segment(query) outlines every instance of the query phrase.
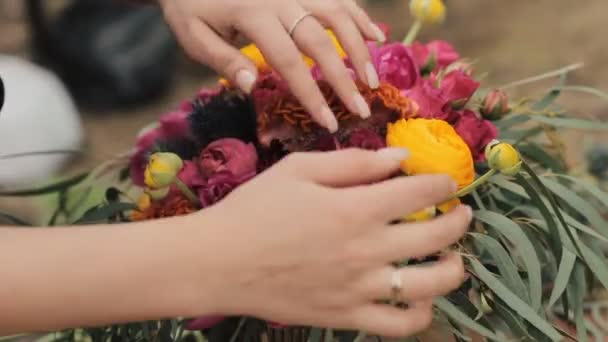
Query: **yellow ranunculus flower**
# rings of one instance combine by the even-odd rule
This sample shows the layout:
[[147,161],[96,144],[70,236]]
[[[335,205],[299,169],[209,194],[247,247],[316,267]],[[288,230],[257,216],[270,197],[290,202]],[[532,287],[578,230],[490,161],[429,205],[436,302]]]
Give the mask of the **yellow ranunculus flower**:
[[[241,49],[241,52],[251,60],[252,60],[258,69],[262,71],[270,69],[270,67],[267,63],[263,55],[256,45],[251,44]],[[327,32],[341,58],[346,57],[346,53],[340,44],[335,36],[331,30],[327,30]],[[310,67],[315,66],[315,61],[308,57],[303,56],[305,63]]]
[[437,207],[433,206],[431,206],[408,215],[404,217],[404,221],[409,222],[422,222],[427,221],[435,217],[437,213]]
[[179,156],[173,153],[160,153],[154,153],[150,158],[144,173],[144,181],[147,187],[154,189],[164,188],[174,183],[177,175],[183,166],[183,161]]
[[410,157],[402,163],[402,170],[409,175],[432,174],[448,174],[457,183],[459,188],[463,188],[473,182],[475,178],[474,164],[471,152],[466,143],[448,123],[441,120],[417,118],[413,119],[403,119],[388,125],[387,138],[387,146],[406,148],[410,151]]
[[495,141],[494,141],[486,146],[486,150],[485,152],[489,167],[496,170],[505,175],[512,176],[516,175],[520,171],[522,163],[520,155],[516,148],[511,144]]
[[445,19],[445,15],[446,11],[445,5],[442,0],[410,0],[410,12],[416,19],[429,24],[441,23]]

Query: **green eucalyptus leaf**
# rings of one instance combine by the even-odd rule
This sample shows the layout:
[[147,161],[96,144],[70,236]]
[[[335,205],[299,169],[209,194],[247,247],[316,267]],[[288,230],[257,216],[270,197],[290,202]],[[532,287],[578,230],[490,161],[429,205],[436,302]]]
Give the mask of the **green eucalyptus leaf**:
[[[608,209],[608,193],[602,190],[597,186],[586,180],[566,175],[559,174],[553,176],[561,178],[568,180],[577,185],[581,187],[592,195],[600,201],[601,201],[604,206]],[[550,176],[545,176],[548,177]]]
[[533,245],[526,234],[522,230],[520,226],[508,218],[500,214],[490,211],[485,210],[475,211],[475,218],[485,223],[496,230],[513,244],[514,248],[518,253],[526,269],[528,277],[528,283],[530,302],[533,308],[538,311],[541,311],[542,287],[541,266]]
[[467,258],[476,274],[492,292],[502,300],[507,305],[528,322],[553,341],[562,341],[562,335],[533,308],[513,293],[487,269],[480,262],[473,258]]
[[550,154],[545,149],[534,143],[529,143],[525,144],[518,145],[518,150],[527,158],[536,162],[540,164],[544,167],[555,172],[561,173],[566,171],[566,168],[562,160],[557,157]]
[[573,300],[574,316],[577,333],[578,342],[587,342],[587,328],[585,323],[584,304],[586,292],[586,283],[584,265],[579,262],[577,262],[575,266],[570,285],[569,291],[571,295],[570,296]]
[[8,213],[2,212],[0,210],[0,223],[3,223],[18,226],[33,226],[33,225],[22,219],[18,217]]
[[575,265],[576,259],[576,255],[568,250],[563,248],[562,256],[558,270],[548,304],[548,309],[554,306],[562,295],[566,290],[573,270]]
[[137,209],[137,206],[131,203],[113,202],[97,207],[91,209],[86,212],[81,218],[74,222],[74,224],[85,224],[94,223],[107,220],[112,217],[121,213]]
[[562,91],[564,91],[577,92],[590,94],[598,97],[604,100],[608,101],[608,94],[597,89],[590,87],[586,86],[574,85],[568,85],[570,86],[566,86],[562,87]]
[[606,264],[606,260],[604,256],[596,254],[592,249],[583,243],[582,244],[579,239],[579,245],[582,256],[587,265],[592,272],[604,288],[608,289],[608,265]]
[[507,286],[515,293],[519,295],[522,300],[530,302],[530,297],[527,288],[519,274],[517,267],[514,263],[509,254],[501,244],[495,239],[487,235],[476,233],[469,233],[477,242],[478,247],[482,247],[485,251],[491,255],[495,262],[497,267]]
[[597,120],[588,120],[576,118],[554,117],[550,117],[539,115],[530,116],[531,120],[540,122],[546,124],[550,126],[563,128],[574,129],[578,129],[592,131],[601,131],[608,130],[608,122],[601,121]]
[[317,328],[312,328],[309,335],[308,342],[321,342],[321,340],[323,336],[323,332],[321,329]]
[[440,310],[447,316],[454,321],[471,330],[487,338],[497,341],[508,341],[505,339],[500,337],[490,330],[476,321],[469,317],[468,315],[461,311],[459,307],[455,305],[447,299],[442,297],[434,300],[435,306]]
[[89,173],[83,173],[76,176],[66,180],[48,185],[38,188],[31,189],[9,190],[0,190],[0,196],[13,197],[21,197],[38,196],[61,191],[74,186],[82,182],[88,177]]
[[550,90],[548,94],[546,95],[539,101],[532,106],[532,109],[538,111],[545,109],[554,103],[561,93],[562,88],[565,84],[567,77],[567,72],[560,75],[558,83],[554,88]]
[[541,177],[543,184],[557,196],[561,198],[571,207],[586,218],[590,222],[592,226],[597,228],[606,227],[608,223],[606,221],[597,210],[595,210],[591,204],[573,191],[561,184],[551,179],[545,177]]
[[523,340],[529,336],[527,328],[522,319],[509,308],[501,301],[498,299],[491,302],[491,305],[498,315],[507,325],[512,332],[517,337]]
[[503,130],[507,130],[515,126],[525,123],[530,120],[529,116],[525,115],[509,115],[500,120],[494,122],[501,132],[501,134]]

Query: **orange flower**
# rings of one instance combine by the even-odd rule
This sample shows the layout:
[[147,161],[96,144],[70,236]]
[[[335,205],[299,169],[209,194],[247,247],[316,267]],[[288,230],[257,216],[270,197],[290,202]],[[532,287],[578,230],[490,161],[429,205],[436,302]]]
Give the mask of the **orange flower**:
[[190,200],[189,200],[184,196],[180,194],[175,194],[161,201],[155,202],[151,202],[149,197],[146,195],[142,196],[138,202],[138,210],[135,210],[131,213],[130,217],[132,221],[142,221],[177,216],[183,216],[194,212],[197,210]]
[[388,125],[387,138],[387,146],[407,148],[410,152],[410,157],[402,163],[402,170],[408,175],[431,174],[446,174],[452,177],[460,189],[473,182],[475,178],[475,173],[473,160],[470,150],[465,142],[447,122],[440,120],[416,118],[407,120],[403,119]]

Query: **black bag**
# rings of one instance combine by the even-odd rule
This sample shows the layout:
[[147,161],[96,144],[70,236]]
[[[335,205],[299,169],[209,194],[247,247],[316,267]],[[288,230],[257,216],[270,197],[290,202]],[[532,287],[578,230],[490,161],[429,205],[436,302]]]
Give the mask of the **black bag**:
[[163,18],[161,10],[156,6],[139,5],[124,1],[74,0],[52,20],[46,13],[45,0],[27,0],[27,9],[32,35],[33,48],[36,61],[46,66],[57,73],[69,88],[77,103],[94,110],[120,109],[128,106],[145,104],[163,94],[170,86],[176,63],[177,44]]

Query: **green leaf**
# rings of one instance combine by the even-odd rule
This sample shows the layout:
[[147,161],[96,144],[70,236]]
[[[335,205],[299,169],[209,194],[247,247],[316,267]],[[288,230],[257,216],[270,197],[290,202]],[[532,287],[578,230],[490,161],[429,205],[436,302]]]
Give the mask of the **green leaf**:
[[579,245],[582,256],[584,260],[590,269],[604,288],[608,289],[608,266],[604,257],[603,256],[599,256],[590,248],[579,240]]
[[586,292],[586,282],[584,269],[584,265],[577,262],[575,266],[570,285],[571,298],[573,298],[574,315],[577,333],[578,342],[587,342],[587,328],[585,324],[584,303]]
[[137,206],[131,203],[114,202],[98,207],[93,208],[87,211],[81,218],[77,220],[74,224],[81,224],[94,223],[106,220],[118,214],[128,211],[137,209]]
[[527,158],[534,161],[539,163],[544,167],[555,172],[561,173],[566,171],[564,164],[561,160],[556,157],[549,154],[546,150],[534,143],[529,143],[525,144],[518,145],[518,150]]
[[590,222],[592,226],[598,229],[601,227],[606,227],[607,223],[598,211],[596,211],[590,203],[568,188],[561,184],[551,179],[543,177],[541,179],[544,185],[556,195],[561,198],[571,207],[586,218]]
[[491,300],[491,305],[498,315],[507,325],[516,336],[525,341],[525,339],[528,335],[527,327],[519,316],[517,315],[510,309],[500,300]]
[[524,123],[530,120],[529,116],[525,115],[509,115],[502,119],[495,122],[495,125],[502,131]]
[[563,248],[562,255],[557,275],[555,279],[553,290],[552,290],[548,304],[548,309],[552,308],[562,295],[567,288],[569,280],[575,265],[576,259],[576,255],[568,250]]
[[542,133],[545,130],[541,127],[535,127],[528,129],[510,130],[501,132],[499,136],[501,141],[508,141],[514,144],[519,144],[520,142]]
[[18,226],[33,226],[33,225],[24,220],[13,215],[8,213],[2,212],[0,210],[0,223],[5,223]]
[[539,312],[541,309],[542,289],[541,266],[533,245],[520,226],[506,217],[494,212],[481,210],[475,212],[475,218],[485,223],[496,230],[510,241],[518,252],[527,270],[530,301],[533,308]]
[[550,117],[539,115],[530,116],[531,120],[540,122],[555,127],[567,128],[572,129],[578,129],[592,131],[601,131],[608,130],[608,122],[601,121],[597,120],[588,120],[576,118]]
[[473,269],[477,275],[492,291],[497,296],[507,305],[520,315],[523,318],[553,341],[562,341],[562,335],[552,327],[552,325],[539,315],[535,310],[513,293],[506,287],[489,271],[478,261],[474,258],[468,258],[469,261]]
[[566,86],[562,87],[562,91],[567,91],[585,93],[589,94],[594,95],[604,100],[608,101],[608,94],[597,89],[585,86],[573,85],[568,85],[570,86]]
[[497,240],[487,235],[476,233],[471,233],[468,235],[472,236],[483,249],[492,256],[501,275],[504,279],[507,286],[515,293],[519,295],[522,300],[530,302],[530,297],[528,291],[524,283],[519,274],[517,267],[513,262],[509,254]]
[[539,101],[532,106],[532,109],[536,111],[540,111],[545,109],[554,103],[561,93],[561,89],[564,85],[566,81],[567,75],[566,73],[560,75],[560,78],[557,86],[550,90],[548,94],[546,95]]
[[466,314],[462,312],[459,308],[447,299],[442,297],[434,300],[434,305],[440,310],[444,313],[450,318],[456,322],[477,333],[487,338],[492,339],[496,341],[508,341],[505,339],[500,337],[490,330],[471,318]]
[[332,329],[326,329],[325,331],[324,342],[334,342],[334,333]]
[[76,176],[66,180],[56,183],[38,188],[32,189],[13,190],[7,191],[0,191],[0,196],[15,197],[19,197],[36,196],[43,195],[60,191],[74,186],[78,184],[84,180],[88,177],[88,173],[83,173]]
[[[608,193],[601,190],[598,186],[593,184],[586,180],[566,175],[559,174],[553,176],[566,179],[577,185],[581,187],[602,202],[605,207],[608,208]],[[550,176],[545,176],[548,177]]]
[[312,328],[309,335],[308,342],[321,342],[321,339],[323,335],[323,331],[321,329],[317,328]]

